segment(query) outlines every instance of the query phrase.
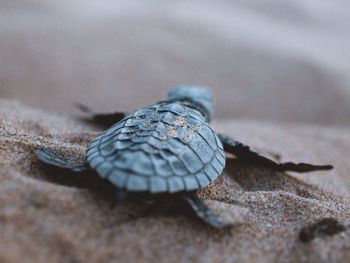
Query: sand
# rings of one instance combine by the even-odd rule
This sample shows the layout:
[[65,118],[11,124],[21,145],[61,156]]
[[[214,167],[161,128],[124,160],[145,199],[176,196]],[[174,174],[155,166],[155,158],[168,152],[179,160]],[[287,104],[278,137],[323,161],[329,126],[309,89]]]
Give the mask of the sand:
[[[0,0],[0,263],[25,262],[339,262],[348,262],[350,255],[350,179],[349,175],[350,137],[349,133],[350,117],[349,1],[294,0],[283,3],[279,0],[220,1],[198,0],[184,1],[96,1],[76,0],[48,1],[44,0],[16,1]],[[229,160],[222,176],[198,193],[217,214],[234,227],[217,231],[184,212],[181,205],[174,211],[159,210],[148,214],[149,204],[139,201],[116,203],[95,192],[95,188],[106,189],[87,174],[78,175],[53,169],[41,164],[34,153],[41,144],[50,147],[68,160],[83,161],[87,145],[100,131],[73,117],[79,114],[71,101],[80,101],[102,110],[131,110],[164,99],[169,88],[182,83],[210,86],[215,96],[215,128],[263,151],[280,155],[283,162],[288,160],[335,165],[335,170],[308,174],[282,173]],[[337,220],[344,230],[329,236],[320,234],[308,242],[299,240],[299,231],[325,218]]]
[[[217,131],[224,132],[259,149],[279,154],[282,161],[290,160],[334,165],[335,169],[328,172],[317,172],[306,174],[282,173],[241,163],[234,159],[230,158],[222,176],[198,193],[216,213],[232,224],[231,228],[219,230],[214,229],[181,211],[181,207],[176,212],[160,211],[144,214],[149,205],[139,201],[115,203],[105,199],[91,191],[91,183],[79,183],[90,176],[86,174],[76,180],[74,174],[49,168],[41,164],[35,155],[35,151],[41,144],[54,149],[66,159],[82,161],[89,141],[99,133],[95,128],[72,117],[59,115],[28,107],[16,101],[0,99],[0,262],[8,263],[17,262],[308,262],[347,262],[350,255],[350,179],[349,175],[350,137],[347,127],[336,126],[332,127],[301,124],[287,124],[258,121],[230,120],[214,122],[213,126]],[[331,236],[319,236],[307,243],[300,241],[299,232],[303,228],[324,218],[335,218],[346,230]],[[74,181],[78,181],[78,186],[74,185]],[[59,177],[57,181],[51,179]]]

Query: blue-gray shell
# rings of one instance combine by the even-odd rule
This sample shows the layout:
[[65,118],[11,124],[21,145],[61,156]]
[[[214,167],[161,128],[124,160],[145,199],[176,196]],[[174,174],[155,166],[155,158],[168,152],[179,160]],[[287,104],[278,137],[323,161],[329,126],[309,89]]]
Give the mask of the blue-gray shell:
[[225,155],[221,141],[211,127],[197,110],[175,102],[163,102],[135,111],[101,134],[91,143],[87,152],[87,160],[90,167],[95,170],[101,177],[106,179],[119,188],[129,191],[144,191],[154,193],[189,191],[199,189],[214,181],[221,173],[225,165]]

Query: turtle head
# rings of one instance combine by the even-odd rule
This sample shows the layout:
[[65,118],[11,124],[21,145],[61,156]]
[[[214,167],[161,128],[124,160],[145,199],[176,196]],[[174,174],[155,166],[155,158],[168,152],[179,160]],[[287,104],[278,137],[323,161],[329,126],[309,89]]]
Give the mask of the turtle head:
[[168,100],[177,100],[187,102],[197,109],[203,113],[208,121],[211,119],[213,113],[212,96],[211,92],[207,88],[198,86],[181,85],[175,87],[171,89],[168,95]]

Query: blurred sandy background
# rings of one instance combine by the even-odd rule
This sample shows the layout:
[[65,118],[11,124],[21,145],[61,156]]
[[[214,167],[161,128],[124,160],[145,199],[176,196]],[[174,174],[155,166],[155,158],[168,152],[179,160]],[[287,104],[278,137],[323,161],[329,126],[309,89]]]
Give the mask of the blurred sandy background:
[[170,87],[182,83],[206,85],[211,87],[216,97],[216,118],[229,117],[344,125],[350,125],[350,2],[346,0],[327,1],[315,0],[303,0],[283,1],[276,0],[178,1],[150,0],[146,1],[76,0],[49,1],[45,0],[0,0],[0,97],[19,99],[29,105],[60,113],[78,114],[71,101],[82,101],[102,110],[131,109],[163,99]]

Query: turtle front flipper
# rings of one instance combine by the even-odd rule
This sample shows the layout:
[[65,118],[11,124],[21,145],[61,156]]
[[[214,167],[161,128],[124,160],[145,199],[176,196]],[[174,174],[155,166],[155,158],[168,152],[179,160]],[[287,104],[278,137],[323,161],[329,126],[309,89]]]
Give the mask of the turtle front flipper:
[[53,151],[45,147],[41,146],[36,152],[36,154],[40,160],[48,164],[60,167],[61,168],[68,169],[72,170],[76,172],[82,172],[86,170],[88,170],[88,168],[87,164],[80,164],[69,162],[65,160],[60,157]]
[[235,140],[227,136],[222,134],[218,134],[219,137],[223,144],[225,151],[234,154],[238,159],[248,163],[273,169],[279,171],[289,171],[300,172],[300,173],[304,172],[308,172],[322,170],[329,170],[333,169],[333,165],[316,165],[305,163],[296,163],[290,162],[282,163],[278,163],[269,158],[264,156],[256,151],[250,147]]
[[216,228],[221,228],[225,226],[221,221],[219,217],[216,216],[204,202],[203,200],[202,200],[196,195],[192,193],[185,193],[187,194],[182,194],[181,196],[186,203],[190,206],[194,213],[205,222],[212,226]]
[[96,110],[79,102],[76,102],[75,105],[83,111],[91,116],[91,120],[94,124],[95,123],[104,128],[108,128],[110,127],[121,120],[127,115],[128,115],[128,112],[123,111],[119,111],[108,113],[103,113]]

